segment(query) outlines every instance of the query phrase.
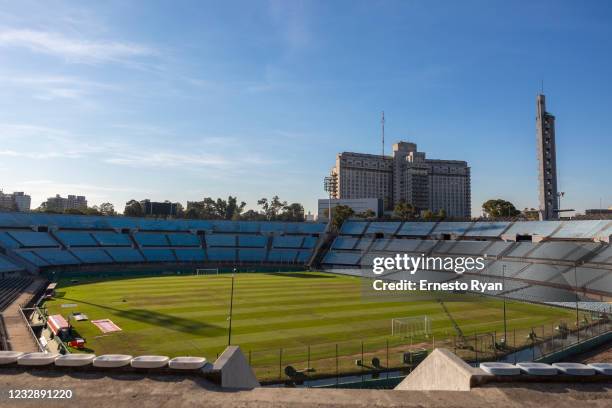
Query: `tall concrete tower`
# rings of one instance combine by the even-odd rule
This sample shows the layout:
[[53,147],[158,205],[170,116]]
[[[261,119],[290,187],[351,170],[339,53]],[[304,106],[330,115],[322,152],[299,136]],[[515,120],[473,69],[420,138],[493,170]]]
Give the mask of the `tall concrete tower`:
[[542,94],[538,94],[537,99],[536,132],[539,175],[539,206],[540,220],[554,220],[559,219],[558,206],[556,158],[555,139],[555,117],[546,111],[545,102],[545,96]]

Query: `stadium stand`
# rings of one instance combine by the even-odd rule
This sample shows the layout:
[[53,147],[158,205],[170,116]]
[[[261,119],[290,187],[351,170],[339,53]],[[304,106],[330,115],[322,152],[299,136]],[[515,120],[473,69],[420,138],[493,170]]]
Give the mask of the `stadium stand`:
[[152,249],[146,248],[148,249],[142,249],[142,252],[146,260],[150,262],[176,262],[177,260],[172,250],[165,248],[158,248]]
[[[321,234],[325,232],[326,225],[311,223],[217,221],[193,220],[165,220],[118,217],[75,216],[32,213],[0,213],[0,249],[23,259],[26,266],[34,269],[64,266],[106,264],[177,262],[184,263],[277,263],[303,265],[311,259]],[[287,253],[277,250],[293,249]]]
[[138,232],[133,235],[137,243],[141,248],[149,246],[156,247],[166,247],[170,245],[170,244],[165,234],[155,233],[142,233]]
[[107,248],[106,250],[109,255],[113,258],[115,262],[120,263],[140,263],[145,261],[142,255],[138,250],[131,248]]
[[102,246],[131,246],[132,244],[130,239],[128,235],[114,232],[106,231],[101,231],[99,232],[92,232],[91,236],[92,235],[98,243]]
[[[508,283],[504,295],[535,301],[547,289],[558,291],[563,302],[579,289],[581,298],[591,296],[612,298],[612,246],[600,237],[612,232],[612,221],[528,221],[514,222],[504,221],[448,222],[348,221],[343,224],[339,234],[326,236],[326,240],[320,239],[327,232],[324,224],[304,223],[141,219],[125,217],[98,217],[24,213],[0,213],[0,272],[20,271],[24,265],[31,273],[46,268],[91,265],[178,263],[209,264],[276,264],[303,265],[315,258],[325,270],[339,270],[349,274],[358,274],[359,268],[370,263],[375,256],[390,256],[397,253],[451,257],[486,256],[484,270],[465,273],[464,280],[474,276],[495,281],[504,278]],[[447,272],[437,271],[436,278],[444,279]]]
[[22,291],[32,283],[32,278],[26,277],[16,277],[10,278],[0,279],[0,312],[4,310],[8,306],[17,298]]
[[75,248],[71,250],[72,254],[76,256],[81,262],[87,264],[91,264],[110,263],[114,262],[112,258],[104,250],[96,248]]
[[[482,282],[507,282],[502,294],[515,299],[544,302],[576,300],[603,300],[612,298],[612,248],[609,243],[600,241],[598,237],[612,230],[612,222],[604,220],[597,221],[493,222],[480,221],[476,222],[390,222],[386,229],[382,222],[350,221],[344,224],[322,261],[323,269],[356,276],[359,267],[367,269],[375,257],[405,253],[415,256],[466,257],[485,257],[483,270],[469,271],[462,276],[452,273],[446,277],[450,280],[460,279],[468,281],[477,277]],[[384,275],[386,279],[398,279],[415,280],[414,275],[409,276],[396,272]],[[441,271],[429,270],[427,276],[428,281],[445,278]]]
[[87,232],[75,231],[59,231],[54,234],[65,246],[70,247],[74,247],[79,246],[88,247],[97,246],[98,244],[94,239],[91,234]]
[[58,242],[53,239],[49,234],[44,232],[22,231],[8,231],[8,233],[13,239],[19,243],[21,247],[57,247],[59,246]]
[[197,248],[176,248],[172,251],[174,251],[176,257],[179,262],[205,262],[205,254],[204,250]]
[[23,269],[23,268],[17,265],[12,261],[4,256],[0,255],[0,273],[9,272],[13,272],[18,271]]
[[171,246],[182,247],[197,247],[201,246],[201,242],[196,235],[188,233],[170,233],[166,235],[168,240]]

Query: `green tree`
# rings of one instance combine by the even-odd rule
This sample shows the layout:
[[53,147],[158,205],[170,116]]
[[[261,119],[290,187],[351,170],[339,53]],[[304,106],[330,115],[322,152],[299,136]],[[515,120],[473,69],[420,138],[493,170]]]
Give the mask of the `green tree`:
[[344,205],[339,205],[332,209],[332,227],[335,231],[339,231],[343,223],[354,215],[354,210],[348,206]]
[[262,221],[266,220],[266,216],[262,213],[251,209],[241,214],[241,219],[247,221]]
[[415,207],[410,203],[408,203],[404,200],[399,201],[394,208],[393,214],[395,218],[398,218],[405,221],[414,218],[415,212]]
[[281,213],[279,217],[280,220],[287,221],[301,222],[304,221],[304,212],[305,214],[304,207],[299,203],[294,203],[287,205],[283,208]]
[[262,208],[267,220],[276,220],[280,214],[281,210],[288,206],[286,201],[280,201],[279,197],[275,195],[271,200],[264,198],[258,200],[257,204],[262,207]]
[[435,217],[434,213],[431,210],[427,209],[425,210],[424,210],[422,214],[422,218],[425,220],[433,220]]
[[131,199],[133,200],[131,200],[127,202],[124,210],[124,214],[125,216],[136,217],[142,217],[143,215],[143,209],[141,205],[138,201]]
[[447,214],[446,215],[446,210],[442,208],[438,211],[437,218],[440,220],[444,220],[446,218]]
[[371,219],[376,217],[376,213],[371,209],[367,209],[367,210],[356,214],[355,216],[359,218],[366,219]]
[[199,219],[200,217],[200,215],[197,209],[193,207],[189,207],[188,205],[188,209],[184,212],[184,218],[191,219]]
[[101,204],[100,203],[99,209],[100,213],[105,216],[113,216],[117,214],[112,203],[106,202]]
[[491,199],[483,203],[482,208],[487,217],[491,218],[512,217],[517,217],[520,213],[511,202],[501,199]]

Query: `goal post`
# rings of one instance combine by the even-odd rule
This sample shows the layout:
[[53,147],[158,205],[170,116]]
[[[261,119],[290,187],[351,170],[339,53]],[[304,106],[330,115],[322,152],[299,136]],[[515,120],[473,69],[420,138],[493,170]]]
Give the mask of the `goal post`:
[[431,321],[429,317],[425,315],[421,316],[398,318],[393,318],[391,322],[392,330],[392,336],[399,336],[403,338],[423,336],[428,337],[431,333]]
[[219,269],[217,268],[199,268],[197,269],[196,270],[196,275],[218,275],[219,273]]

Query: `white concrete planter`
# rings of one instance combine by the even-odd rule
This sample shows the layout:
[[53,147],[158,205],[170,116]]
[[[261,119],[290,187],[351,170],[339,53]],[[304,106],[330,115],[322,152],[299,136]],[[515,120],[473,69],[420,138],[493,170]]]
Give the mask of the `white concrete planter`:
[[47,365],[52,364],[59,355],[58,353],[53,353],[35,352],[22,355],[17,360],[18,365],[31,366],[43,366]]
[[586,376],[591,375],[595,375],[596,371],[593,368],[583,364],[577,363],[566,363],[560,362],[562,363],[557,363],[551,364],[563,373],[569,375],[581,376],[586,375]]
[[488,373],[493,375],[504,376],[509,376],[520,375],[520,368],[512,364],[500,362],[484,362],[480,364],[480,368]]
[[63,355],[58,357],[55,361],[55,365],[57,366],[76,367],[80,367],[84,366],[91,365],[93,361],[96,356],[93,354],[69,354]]
[[185,370],[194,370],[201,369],[205,365],[207,360],[201,357],[176,357],[171,359],[168,364],[170,368],[174,369]]
[[116,368],[125,366],[130,364],[131,360],[132,360],[132,356],[128,355],[116,354],[107,354],[94,358],[93,363],[93,367],[112,368]]
[[131,362],[131,366],[135,368],[142,368],[146,369],[159,368],[166,367],[169,361],[169,357],[165,356],[149,355],[140,356],[133,358]]
[[23,352],[11,351],[0,351],[0,365],[11,364],[17,362],[18,358],[22,356],[24,354]]
[[522,362],[515,365],[521,369],[521,370],[527,374],[532,375],[539,375],[543,376],[552,375],[557,375],[557,368],[547,364],[534,362]]

